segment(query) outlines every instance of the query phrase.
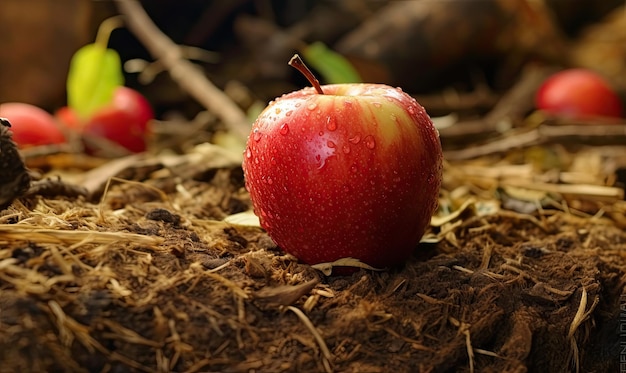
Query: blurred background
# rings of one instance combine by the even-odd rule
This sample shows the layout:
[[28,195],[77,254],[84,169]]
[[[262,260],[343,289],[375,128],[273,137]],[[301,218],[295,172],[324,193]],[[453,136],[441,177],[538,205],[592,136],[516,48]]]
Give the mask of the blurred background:
[[[345,0],[237,0],[227,1],[187,0],[152,0],[141,2],[149,16],[163,32],[179,45],[198,47],[207,52],[197,59],[191,58],[212,82],[232,97],[245,109],[255,101],[266,102],[274,97],[309,84],[287,62],[294,52],[320,41],[352,62],[364,81],[386,83],[398,86],[412,94],[424,96],[453,91],[460,96],[481,90],[489,93],[476,102],[467,103],[473,113],[489,109],[500,94],[510,89],[529,65],[551,66],[557,68],[576,66],[590,67],[609,78],[623,97],[626,84],[626,4],[623,0],[423,0],[401,1]],[[70,58],[78,48],[93,41],[100,21],[119,13],[114,1],[72,0],[53,1],[37,0],[2,0],[0,4],[0,102],[17,101],[31,103],[52,111],[66,104],[65,84]],[[175,84],[165,71],[143,82],[138,72],[126,72],[126,84],[142,92],[154,106],[158,117],[173,111],[190,118],[203,109]],[[123,61],[138,59],[154,61],[141,43],[128,29],[118,29],[112,34],[109,46],[119,52]],[[423,103],[431,114],[443,115],[452,110],[461,111],[463,104],[428,107],[428,98]],[[236,95],[243,88],[245,95]]]

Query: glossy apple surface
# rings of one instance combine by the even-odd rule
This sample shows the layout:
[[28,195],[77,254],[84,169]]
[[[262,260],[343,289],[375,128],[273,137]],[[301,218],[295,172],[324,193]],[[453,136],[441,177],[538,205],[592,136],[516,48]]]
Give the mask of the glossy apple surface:
[[581,69],[569,69],[557,73],[548,78],[540,87],[536,93],[535,102],[537,108],[553,114],[576,118],[584,118],[596,116],[617,117],[622,117],[623,113],[622,104],[619,97],[606,81],[599,75],[591,70]]
[[146,150],[147,138],[149,134],[149,123],[154,117],[153,111],[149,103],[145,97],[138,92],[128,87],[118,87],[114,93],[112,102],[108,105],[98,110],[87,120],[82,129],[82,133],[108,139],[122,146],[132,152],[141,152]]
[[442,151],[438,133],[424,109],[412,98],[399,89],[377,84],[340,84],[323,86],[323,95],[310,88],[287,94],[269,104],[255,122],[244,153],[243,169],[253,205],[263,227],[280,248],[309,264],[330,262],[350,256],[375,267],[385,267],[400,263],[410,256],[422,237],[437,206],[442,170]]
[[0,116],[8,119],[11,124],[12,138],[20,148],[24,148],[32,146],[59,144],[66,142],[65,136],[60,129],[54,117],[46,111],[36,106],[27,103],[12,102],[0,104]]

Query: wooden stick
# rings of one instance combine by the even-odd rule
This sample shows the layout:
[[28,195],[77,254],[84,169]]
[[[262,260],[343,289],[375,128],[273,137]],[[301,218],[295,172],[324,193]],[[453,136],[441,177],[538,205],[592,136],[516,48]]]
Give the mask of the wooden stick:
[[614,144],[626,144],[626,123],[621,124],[597,124],[545,125],[545,124],[531,130],[521,131],[508,131],[505,137],[500,137],[489,142],[459,150],[453,150],[444,152],[445,158],[449,160],[464,160],[494,154],[504,153],[509,150],[517,148],[522,148],[535,145],[551,143],[561,143],[607,145]]
[[134,0],[115,0],[120,11],[124,16],[127,26],[142,43],[154,58],[158,59],[168,70],[173,80],[177,82],[180,86],[208,110],[216,114],[233,133],[245,143],[250,132],[251,127],[245,114],[229,97],[220,90],[192,63],[183,57],[180,47],[173,42],[162,32],[156,26],[149,17],[138,1]]
[[583,197],[594,200],[611,201],[624,200],[624,190],[620,188],[607,186],[584,184],[561,184],[534,182],[530,182],[526,180],[506,180],[499,183],[504,187],[508,186],[560,194],[566,196],[579,197]]

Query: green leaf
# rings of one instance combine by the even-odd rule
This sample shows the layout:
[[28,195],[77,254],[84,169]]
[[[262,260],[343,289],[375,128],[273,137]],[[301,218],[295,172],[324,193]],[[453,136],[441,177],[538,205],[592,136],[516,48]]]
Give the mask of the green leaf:
[[77,51],[72,58],[68,75],[67,86],[68,104],[81,118],[87,118],[95,111],[111,102],[115,88],[124,84],[124,79],[120,57],[116,51],[104,48],[96,44],[88,44]]
[[357,83],[362,82],[360,75],[348,60],[340,54],[330,49],[324,44],[320,42],[316,42],[307,46],[302,52],[304,59],[317,71],[322,75],[324,81],[329,84],[348,83]]

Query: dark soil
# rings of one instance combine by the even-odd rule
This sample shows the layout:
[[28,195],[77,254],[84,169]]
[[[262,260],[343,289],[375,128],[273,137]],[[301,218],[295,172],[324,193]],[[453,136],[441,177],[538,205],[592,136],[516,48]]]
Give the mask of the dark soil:
[[[346,372],[485,372],[568,371],[602,372],[617,371],[619,348],[617,331],[620,305],[624,298],[626,233],[610,221],[549,210],[528,215],[503,210],[484,216],[467,213],[436,243],[423,243],[405,265],[380,272],[360,270],[348,276],[326,276],[280,251],[260,228],[234,225],[218,220],[249,205],[240,170],[236,167],[202,171],[202,180],[181,180],[176,188],[167,177],[153,177],[142,184],[122,183],[112,185],[100,204],[79,200],[30,198],[17,202],[2,213],[0,229],[0,371],[227,372],[329,371]],[[169,192],[160,196],[148,184]]]

